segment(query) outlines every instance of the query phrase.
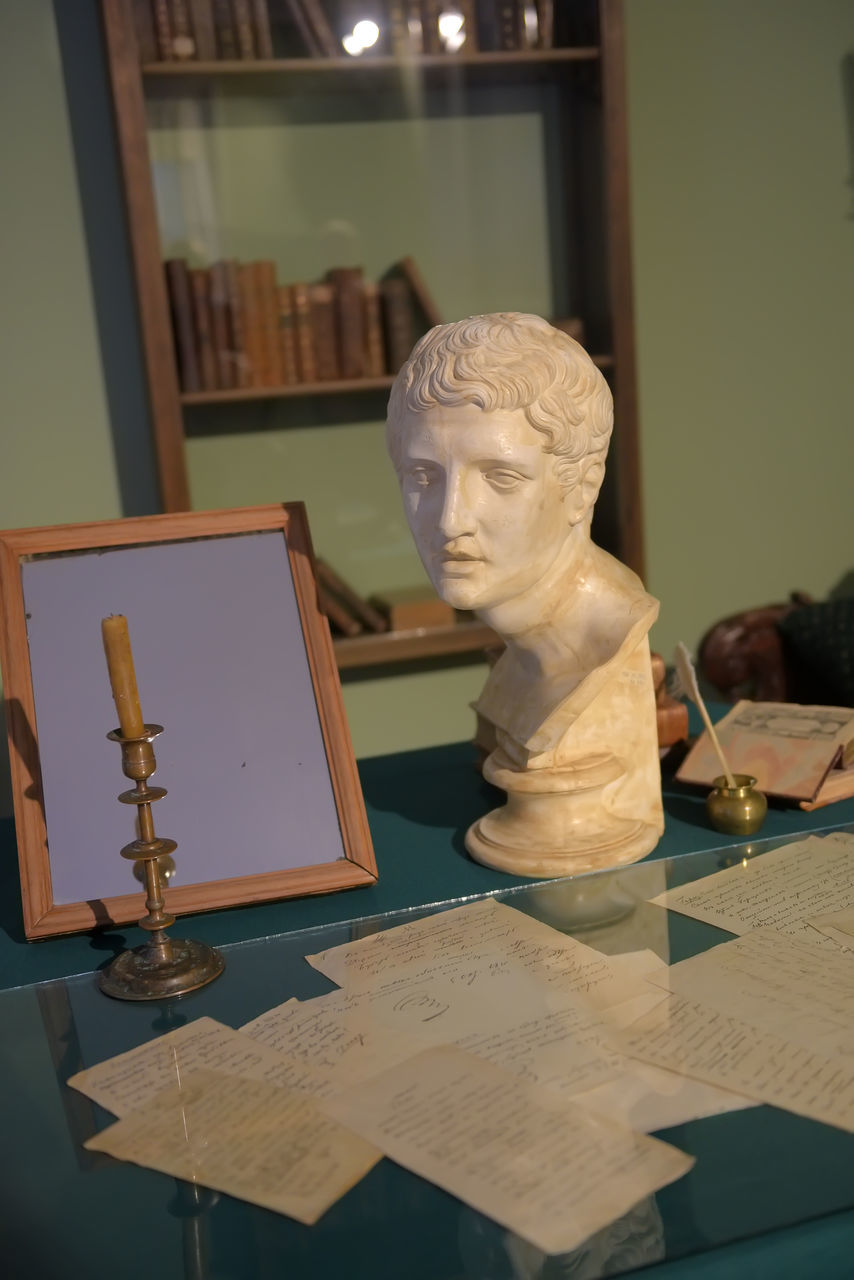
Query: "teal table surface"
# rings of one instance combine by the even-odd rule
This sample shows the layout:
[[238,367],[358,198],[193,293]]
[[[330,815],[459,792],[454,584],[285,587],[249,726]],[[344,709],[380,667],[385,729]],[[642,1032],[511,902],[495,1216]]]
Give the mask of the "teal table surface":
[[[546,1257],[495,1222],[389,1160],[383,1160],[311,1227],[232,1198],[85,1150],[82,1143],[112,1118],[64,1083],[73,1073],[206,1015],[235,1027],[291,997],[307,999],[331,990],[331,983],[305,962],[305,955],[411,919],[414,910],[290,931],[289,912],[268,918],[266,908],[240,914],[245,921],[264,917],[280,931],[239,940],[233,917],[195,918],[191,933],[228,924],[232,938],[222,942],[226,971],[215,983],[182,999],[153,1004],[113,1002],[99,993],[91,973],[0,991],[0,1140],[3,1150],[0,1226],[4,1277],[13,1280],[77,1276],[86,1280],[267,1280],[591,1280],[633,1272],[653,1280],[844,1279],[854,1274],[854,1135],[763,1105],[659,1131],[659,1137],[696,1157],[695,1167],[569,1254]],[[499,894],[508,904],[614,955],[649,945],[672,963],[727,939],[722,931],[648,902],[655,893],[756,856],[785,839],[783,834],[750,845],[670,854],[611,873],[512,887],[504,880]],[[453,844],[458,803],[441,794],[438,829],[403,862],[402,876],[435,845]],[[398,808],[371,812],[388,818],[394,836],[419,826],[411,813],[405,822]],[[496,881],[473,883],[461,871],[455,887],[467,894],[496,893]],[[455,752],[421,755],[420,768],[453,760]],[[387,776],[378,761],[366,769],[366,786]],[[81,951],[91,964],[104,950]],[[383,848],[382,857],[402,856],[396,847]]]
[[[484,782],[474,767],[474,751],[469,742],[362,760],[360,773],[379,872],[375,885],[338,893],[195,915],[188,935],[216,946],[488,893],[530,882],[485,868],[468,857],[463,841],[466,828],[479,816],[502,801],[503,795]],[[139,944],[143,935],[135,928],[26,942],[23,931],[14,824],[0,819],[0,989],[92,971],[106,963],[116,951]],[[648,860],[666,859],[693,851],[727,849],[739,841],[715,832],[707,824],[702,793],[672,782],[665,774],[664,798],[666,825],[663,838]],[[853,798],[808,814],[795,807],[772,804],[760,835],[764,839],[797,836],[854,823]]]

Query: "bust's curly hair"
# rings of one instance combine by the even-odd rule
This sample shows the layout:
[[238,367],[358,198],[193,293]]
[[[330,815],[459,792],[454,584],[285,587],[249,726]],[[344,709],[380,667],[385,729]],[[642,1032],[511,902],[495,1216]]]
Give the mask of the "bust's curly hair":
[[544,451],[554,455],[559,482],[565,491],[578,485],[581,464],[589,459],[603,469],[613,423],[613,400],[605,379],[578,343],[537,316],[520,313],[492,313],[434,327],[420,339],[394,381],[390,396],[386,428],[387,445],[397,470],[401,465],[401,418],[406,411],[420,412],[436,406],[476,405],[485,411],[523,409],[529,424],[545,436]]

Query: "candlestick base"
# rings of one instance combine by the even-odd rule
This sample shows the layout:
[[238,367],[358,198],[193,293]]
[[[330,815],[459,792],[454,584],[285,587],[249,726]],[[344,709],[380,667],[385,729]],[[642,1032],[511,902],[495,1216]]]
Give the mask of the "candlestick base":
[[156,1000],[187,993],[200,988],[218,977],[224,971],[225,963],[220,953],[206,944],[197,941],[168,938],[165,943],[153,941],[119,954],[99,975],[99,986],[104,993],[114,998],[126,1000]]

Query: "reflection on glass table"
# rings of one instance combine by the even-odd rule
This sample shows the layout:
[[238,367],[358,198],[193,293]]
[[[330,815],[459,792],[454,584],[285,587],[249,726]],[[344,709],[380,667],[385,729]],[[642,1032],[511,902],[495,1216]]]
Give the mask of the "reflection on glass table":
[[[656,1135],[697,1158],[693,1170],[566,1255],[549,1257],[430,1183],[384,1159],[311,1228],[241,1201],[84,1150],[82,1143],[113,1118],[64,1083],[73,1074],[204,1015],[236,1028],[289,998],[309,999],[334,988],[304,957],[430,913],[420,909],[227,945],[227,969],[218,983],[182,999],[149,1006],[108,1001],[98,990],[92,975],[13,989],[0,995],[3,1032],[0,1065],[5,1152],[0,1230],[8,1277],[78,1275],[89,1280],[155,1274],[162,1280],[190,1277],[369,1277],[382,1280],[549,1280],[570,1275],[588,1280],[653,1266],[652,1275],[689,1275],[692,1262],[722,1246],[768,1249],[766,1275],[789,1275],[778,1267],[776,1232],[807,1222],[828,1233],[854,1205],[854,1135],[768,1106],[757,1106],[684,1124]],[[501,892],[498,899],[611,955],[648,948],[670,964],[727,940],[723,931],[650,903],[659,892],[752,859],[781,840],[697,854]],[[728,1269],[697,1274],[736,1276],[731,1251],[725,1249]],[[822,1276],[849,1275],[824,1264]]]

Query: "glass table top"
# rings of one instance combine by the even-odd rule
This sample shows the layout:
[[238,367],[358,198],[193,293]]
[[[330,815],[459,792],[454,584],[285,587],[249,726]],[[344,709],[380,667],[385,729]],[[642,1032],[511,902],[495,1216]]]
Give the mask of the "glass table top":
[[[384,1159],[311,1228],[244,1202],[82,1149],[85,1139],[113,1118],[64,1083],[74,1073],[204,1015],[236,1027],[293,996],[306,1000],[334,988],[304,956],[460,903],[456,900],[425,908],[239,942],[225,947],[226,973],[209,987],[188,996],[155,1004],[117,1002],[100,994],[92,974],[13,989],[0,994],[0,1130],[4,1152],[0,1231],[8,1277],[78,1275],[88,1280],[152,1275],[162,1280],[241,1280],[252,1277],[366,1277],[381,1280],[547,1280],[568,1275],[592,1280],[670,1262],[678,1267],[708,1261],[709,1251],[854,1208],[854,1135],[763,1105],[658,1131],[658,1136],[696,1157],[694,1169],[570,1254],[546,1258],[513,1234],[431,1184]],[[647,900],[666,889],[749,859],[785,842],[777,839],[502,891],[496,898],[611,955],[648,947],[672,964],[729,938],[730,934],[652,904]],[[178,922],[174,934],[192,936],[192,921]],[[824,1269],[823,1276],[851,1274]]]

